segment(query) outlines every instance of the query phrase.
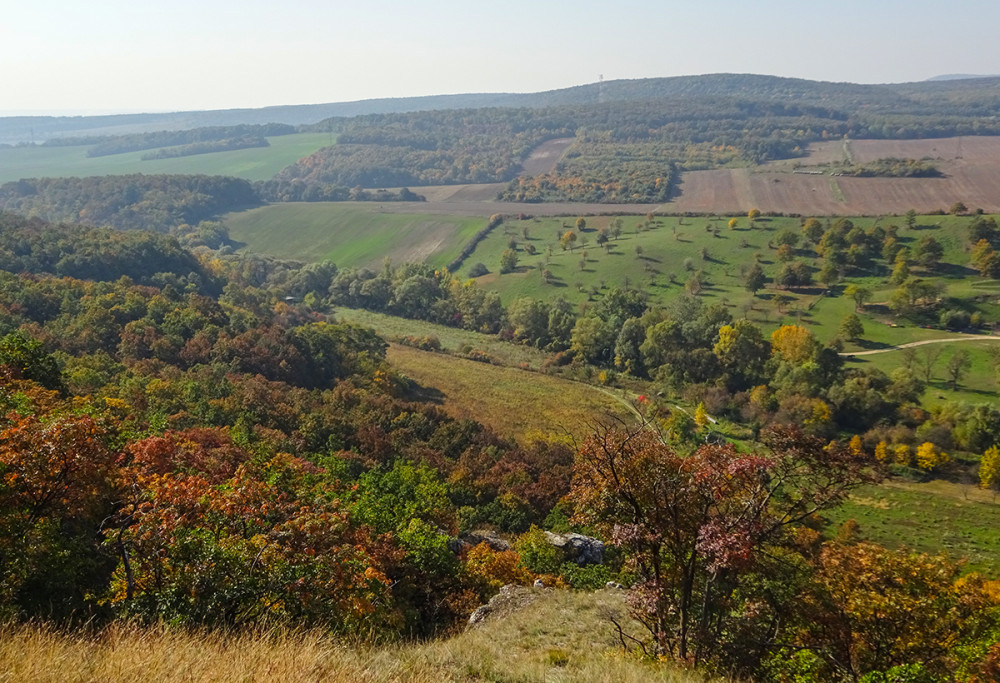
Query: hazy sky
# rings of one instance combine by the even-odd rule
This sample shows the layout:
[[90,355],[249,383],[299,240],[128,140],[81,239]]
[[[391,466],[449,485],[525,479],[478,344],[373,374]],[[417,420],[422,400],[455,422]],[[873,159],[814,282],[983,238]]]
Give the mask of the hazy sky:
[[6,4],[0,24],[0,113],[82,113],[225,108],[344,101],[369,98],[471,92],[532,92],[612,79],[737,72],[868,83],[912,81],[947,73],[1000,74],[1000,3],[995,0],[844,0],[827,4],[805,0],[505,0],[501,2],[426,0],[368,2],[333,0],[22,0]]

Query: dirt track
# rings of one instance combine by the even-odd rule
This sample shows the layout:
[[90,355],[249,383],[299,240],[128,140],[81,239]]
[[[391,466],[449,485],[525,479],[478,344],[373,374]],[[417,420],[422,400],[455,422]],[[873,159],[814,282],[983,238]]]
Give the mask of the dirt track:
[[1000,337],[985,335],[969,335],[969,336],[939,339],[923,340],[886,348],[866,351],[841,353],[840,356],[864,356],[877,354],[930,344],[962,342],[965,341],[1000,341]]

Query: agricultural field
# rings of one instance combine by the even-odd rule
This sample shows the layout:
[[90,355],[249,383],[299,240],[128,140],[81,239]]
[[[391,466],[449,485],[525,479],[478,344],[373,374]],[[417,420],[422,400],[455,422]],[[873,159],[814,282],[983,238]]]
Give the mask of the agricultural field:
[[[1000,211],[1000,137],[983,136],[912,140],[836,140],[810,145],[804,158],[777,161],[753,168],[725,169],[686,172],[682,176],[678,195],[662,210],[682,212],[742,212],[755,207],[765,212],[794,213],[805,215],[875,215],[904,212],[912,208],[920,212],[946,209],[958,200],[991,213]],[[940,178],[861,178],[829,175],[823,166],[845,160],[861,164],[891,157],[905,159],[928,159],[945,174]]]
[[86,157],[90,145],[61,147],[36,146],[0,147],[0,184],[22,178],[121,175],[136,173],[153,174],[196,174],[232,176],[252,181],[269,179],[282,169],[322,147],[330,145],[334,140],[329,133],[303,133],[268,138],[269,147],[225,151],[166,159],[146,160],[140,158],[150,150],[96,157]]
[[309,262],[331,260],[341,267],[360,267],[379,268],[386,256],[395,263],[422,262],[443,266],[455,258],[473,235],[485,225],[486,217],[385,213],[380,209],[387,204],[337,202],[275,204],[227,215],[223,219],[233,239],[244,244],[250,251]]

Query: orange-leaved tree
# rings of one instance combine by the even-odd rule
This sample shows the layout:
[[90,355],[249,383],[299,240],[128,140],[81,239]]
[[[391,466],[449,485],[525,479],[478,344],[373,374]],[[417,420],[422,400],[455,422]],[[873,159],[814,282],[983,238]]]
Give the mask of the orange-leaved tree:
[[108,571],[99,549],[99,530],[102,518],[110,513],[112,500],[110,474],[114,459],[107,432],[90,417],[73,415],[61,416],[10,413],[0,435],[0,605],[14,609],[17,616],[48,616],[53,617],[84,616],[94,605],[91,597],[102,589]]
[[128,491],[112,524],[108,525],[106,546],[118,556],[119,564],[112,581],[111,605],[120,611],[146,618],[166,618],[182,622],[238,626],[276,620],[318,625],[342,632],[391,627],[396,620],[383,567],[383,556],[398,553],[353,524],[332,487],[314,465],[285,454],[260,459],[232,444],[225,431],[204,429],[150,438],[131,444],[121,473],[122,487]]

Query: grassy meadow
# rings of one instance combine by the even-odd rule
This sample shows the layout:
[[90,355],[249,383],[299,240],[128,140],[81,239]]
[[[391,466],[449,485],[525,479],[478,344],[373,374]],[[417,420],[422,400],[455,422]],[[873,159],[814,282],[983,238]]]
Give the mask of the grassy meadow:
[[438,404],[453,417],[473,419],[493,428],[499,435],[520,439],[541,438],[550,436],[581,440],[593,432],[595,425],[608,419],[630,421],[635,419],[629,405],[629,397],[616,390],[600,388],[583,383],[517,368],[500,366],[395,344],[390,347],[387,357],[391,365],[418,384],[420,397]]
[[979,489],[974,482],[960,483],[937,480],[921,483],[892,480],[879,486],[870,486],[856,491],[846,503],[822,515],[832,523],[831,534],[841,522],[852,519],[858,522],[862,537],[891,548],[905,547],[920,552],[946,554],[954,560],[965,559],[967,569],[981,572],[994,578],[1000,576],[1000,538],[995,531],[1000,525],[1000,505],[995,494]]
[[464,349],[477,350],[485,353],[502,365],[525,369],[538,370],[550,356],[548,352],[529,346],[505,341],[496,336],[437,324],[419,320],[413,320],[359,309],[337,308],[333,313],[339,321],[359,324],[373,329],[384,338],[391,340],[407,337],[437,337],[444,352],[460,352]]
[[119,624],[97,634],[63,633],[37,626],[0,626],[0,680],[28,683],[95,683],[99,682],[136,683],[183,680],[192,683],[232,683],[248,681],[263,683],[301,683],[323,680],[338,683],[435,683],[480,680],[548,683],[558,681],[693,683],[706,680],[696,674],[622,655],[621,646],[607,615],[614,614],[627,629],[638,635],[639,627],[624,617],[622,591],[577,592],[529,589],[531,602],[519,610],[511,610],[452,637],[421,644],[370,646],[339,642],[321,633],[278,630],[237,635]]
[[86,154],[92,145],[70,146],[28,146],[0,147],[0,184],[22,178],[119,175],[136,173],[151,174],[198,174],[231,176],[253,181],[269,179],[279,171],[297,160],[333,143],[330,133],[302,133],[268,138],[269,147],[225,151],[166,159],[142,160],[142,156],[152,150],[147,150],[90,158]]
[[233,239],[246,245],[248,250],[284,258],[313,262],[329,259],[341,267],[359,267],[380,268],[384,258],[388,257],[395,263],[418,261],[443,266],[456,257],[464,245],[486,224],[486,218],[440,215],[382,213],[377,203],[330,202],[274,204],[246,211],[229,214],[223,219]]

